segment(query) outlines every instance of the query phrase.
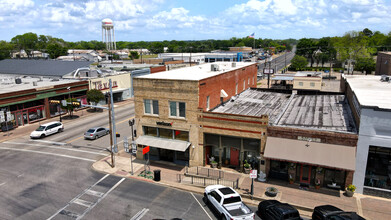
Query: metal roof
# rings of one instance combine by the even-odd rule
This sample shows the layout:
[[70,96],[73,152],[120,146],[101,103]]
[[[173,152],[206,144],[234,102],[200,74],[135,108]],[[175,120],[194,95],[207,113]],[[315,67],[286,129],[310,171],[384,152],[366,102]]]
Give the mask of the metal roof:
[[36,60],[14,59],[8,59],[0,61],[0,74],[26,75],[43,76],[52,76],[61,77],[79,68],[84,67],[89,67],[92,61],[69,61],[47,60]]
[[275,76],[277,77],[273,77],[272,80],[280,80],[293,81],[294,77],[288,76]]

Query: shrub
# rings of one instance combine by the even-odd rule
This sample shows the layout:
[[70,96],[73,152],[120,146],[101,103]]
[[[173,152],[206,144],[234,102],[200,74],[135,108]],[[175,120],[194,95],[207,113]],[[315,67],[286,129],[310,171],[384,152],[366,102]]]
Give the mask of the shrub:
[[247,161],[246,159],[244,162],[244,167],[246,168],[250,168],[250,165]]
[[356,190],[356,186],[352,184],[349,184],[347,188],[347,190],[352,191],[350,192],[354,192]]

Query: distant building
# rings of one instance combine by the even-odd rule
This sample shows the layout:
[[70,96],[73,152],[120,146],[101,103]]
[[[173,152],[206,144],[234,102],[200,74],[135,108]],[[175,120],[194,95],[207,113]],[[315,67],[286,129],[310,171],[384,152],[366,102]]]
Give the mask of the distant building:
[[[68,60],[73,57],[76,59],[90,61],[96,62],[100,62],[102,59],[99,55],[97,51],[91,50],[83,50],[73,49],[69,49],[68,52],[68,56],[61,58],[62,57],[57,58],[58,60],[65,59],[63,60]],[[81,57],[79,58],[76,57]]]
[[377,58],[376,64],[375,75],[391,75],[391,52],[379,52]]

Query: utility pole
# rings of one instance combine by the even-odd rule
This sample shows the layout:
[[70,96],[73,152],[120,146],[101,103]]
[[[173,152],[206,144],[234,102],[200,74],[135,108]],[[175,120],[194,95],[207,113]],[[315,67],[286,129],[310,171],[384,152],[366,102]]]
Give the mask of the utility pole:
[[111,113],[111,94],[109,94],[108,97],[108,105],[109,121],[110,137],[110,143],[111,149],[110,147],[111,159],[111,165],[114,169],[115,165],[115,159],[113,149],[113,134]]
[[116,153],[118,152],[117,141],[116,137],[117,137],[116,133],[115,118],[113,101],[112,88],[112,82],[110,78],[109,80],[109,85],[110,93],[108,103],[109,101],[109,114],[110,132],[110,137],[111,151],[112,167],[115,167],[115,162],[114,153]]
[[130,155],[131,163],[131,175],[133,175],[133,166],[132,162],[133,158],[133,152],[135,143],[134,140],[134,132],[133,128],[135,121],[133,118],[132,120],[130,120],[128,121],[130,126],[131,126],[132,144],[131,142],[131,145],[132,149],[130,151],[131,155],[130,153],[131,157]]

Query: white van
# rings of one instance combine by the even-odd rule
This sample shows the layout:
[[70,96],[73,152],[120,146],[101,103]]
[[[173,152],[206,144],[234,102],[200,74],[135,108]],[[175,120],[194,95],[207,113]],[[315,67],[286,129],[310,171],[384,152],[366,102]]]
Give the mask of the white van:
[[48,136],[52,134],[62,132],[64,129],[64,125],[60,122],[54,121],[56,122],[52,122],[41,125],[34,131],[30,134],[30,138],[42,138],[46,136]]

